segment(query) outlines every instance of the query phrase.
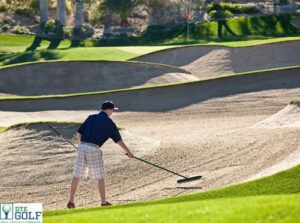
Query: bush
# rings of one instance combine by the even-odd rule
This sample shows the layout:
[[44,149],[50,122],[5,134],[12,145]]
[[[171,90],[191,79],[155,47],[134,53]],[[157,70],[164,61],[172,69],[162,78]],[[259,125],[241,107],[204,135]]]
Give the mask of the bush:
[[12,19],[9,17],[7,16],[3,18],[3,24],[10,24]]
[[289,0],[279,0],[279,4],[282,5],[288,5],[289,4]]
[[8,7],[7,4],[1,3],[0,4],[0,12],[3,12],[8,11]]
[[7,32],[9,30],[10,26],[8,24],[4,24],[2,27],[2,30],[3,32]]
[[[254,5],[242,4],[224,3],[220,3],[221,9],[226,10],[234,14],[254,14],[259,12],[259,9]],[[207,6],[208,11],[215,10],[215,4],[211,4]]]
[[94,33],[94,31],[93,27],[89,24],[83,24],[81,28],[79,29],[74,29],[73,31],[73,35],[78,37],[83,38],[83,39],[92,37]]
[[100,10],[99,11],[97,7],[96,9],[92,11],[90,18],[90,22],[92,26],[93,24],[93,26],[101,24],[103,20],[103,15]]
[[52,20],[48,20],[41,28],[42,32],[44,32],[46,34],[53,33],[55,32],[55,28],[56,24],[55,25],[55,20],[51,19]]
[[18,8],[15,10],[15,14],[22,16],[31,17],[35,14],[35,11],[31,8]]
[[222,20],[227,19],[233,17],[233,15],[230,11],[226,10],[211,10],[209,13],[210,18],[213,20]]
[[30,30],[26,27],[24,26],[15,26],[13,30],[12,31],[13,33],[18,34],[30,34]]
[[51,19],[52,20],[48,20],[41,28],[41,31],[47,35],[51,36],[49,37],[64,38],[64,26],[59,23],[58,21]]
[[72,34],[72,29],[74,28],[68,27],[65,26],[63,29],[65,39],[66,38],[71,38]]
[[53,37],[61,39],[65,38],[69,38],[71,35],[71,29],[60,24],[59,22],[52,19],[50,20],[49,20],[44,24],[42,25],[41,29],[42,33],[43,33],[49,36],[49,37]]

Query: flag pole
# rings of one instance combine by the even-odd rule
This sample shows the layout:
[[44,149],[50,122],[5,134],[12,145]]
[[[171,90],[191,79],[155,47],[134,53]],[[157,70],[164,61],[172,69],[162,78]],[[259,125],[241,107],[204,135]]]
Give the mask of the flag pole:
[[189,21],[187,21],[187,45],[189,45]]

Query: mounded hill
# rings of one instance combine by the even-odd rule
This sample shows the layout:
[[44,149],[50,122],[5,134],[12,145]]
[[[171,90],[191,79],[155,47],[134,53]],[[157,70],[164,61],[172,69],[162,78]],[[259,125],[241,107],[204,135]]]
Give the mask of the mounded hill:
[[189,71],[198,78],[202,78],[213,77],[228,74],[276,68],[300,65],[300,41],[289,41],[287,42],[283,42],[253,46],[245,47],[239,47],[231,48],[233,47],[210,46],[196,46],[172,48],[155,52],[133,59],[139,61],[144,61],[156,63],[156,62],[181,67]]
[[299,67],[255,72],[242,75],[235,75],[222,77],[204,81],[198,81],[182,84],[178,84],[156,87],[145,87],[137,89],[118,90],[110,92],[99,92],[64,96],[12,98],[2,98],[0,101],[1,111],[31,111],[54,110],[95,110],[99,109],[99,102],[107,100],[113,100],[124,111],[149,111],[153,112],[162,111],[167,111],[181,108],[217,97],[223,97],[240,93],[259,92],[257,91],[280,89],[297,89],[300,85]]
[[26,64],[8,67],[0,69],[0,94],[23,95],[33,95],[66,94],[86,92],[101,91],[128,88],[136,86],[145,85],[182,82],[197,79],[184,70],[176,67],[140,62],[122,62],[100,61],[69,61],[67,62],[46,62]]

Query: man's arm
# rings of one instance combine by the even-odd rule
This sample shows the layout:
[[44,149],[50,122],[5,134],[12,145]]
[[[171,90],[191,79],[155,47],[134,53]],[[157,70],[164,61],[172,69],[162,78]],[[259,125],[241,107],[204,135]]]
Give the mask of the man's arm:
[[82,134],[78,132],[76,132],[76,138],[78,145],[81,143],[81,138]]
[[128,148],[123,141],[124,140],[120,140],[116,143],[125,150],[127,156],[131,158],[135,157],[134,156]]

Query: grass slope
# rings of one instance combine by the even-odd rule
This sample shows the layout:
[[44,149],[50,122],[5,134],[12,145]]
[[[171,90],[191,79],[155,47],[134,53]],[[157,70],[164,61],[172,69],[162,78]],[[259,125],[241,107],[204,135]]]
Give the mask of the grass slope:
[[294,100],[290,102],[290,104],[299,105],[300,105],[300,99],[294,99]]
[[198,193],[156,201],[140,203],[135,203],[127,205],[119,205],[106,208],[97,208],[72,210],[50,211],[44,213],[44,222],[59,222],[63,223],[70,222],[88,222],[92,223],[99,222],[297,222],[300,216],[300,165],[291,169],[284,171],[272,176],[249,182],[231,186],[221,189],[202,193]]
[[4,132],[4,130],[5,132],[7,128],[5,127],[0,127],[0,133]]
[[173,223],[178,223],[187,222],[191,223],[208,222],[236,223],[245,222],[288,222],[293,223],[297,222],[300,216],[300,194],[295,195],[288,195],[264,196],[241,198],[220,199],[201,201],[186,202],[171,204],[162,204],[153,206],[118,209],[107,209],[82,213],[75,213],[50,217],[46,216],[43,218],[45,223],[72,223],[81,223],[85,222],[94,223],[122,223],[126,222],[131,223],[153,222],[160,223],[166,222]]

